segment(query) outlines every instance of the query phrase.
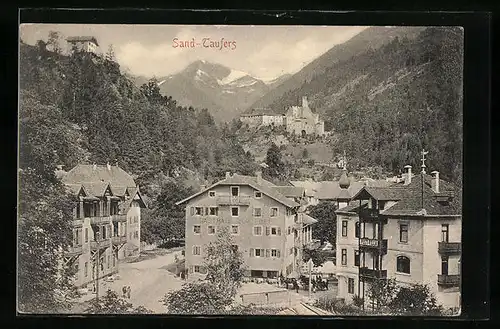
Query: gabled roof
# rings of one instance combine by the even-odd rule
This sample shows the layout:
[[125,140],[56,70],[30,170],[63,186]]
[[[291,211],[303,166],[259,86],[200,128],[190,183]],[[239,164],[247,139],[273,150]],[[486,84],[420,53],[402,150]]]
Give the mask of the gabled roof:
[[299,198],[304,196],[305,190],[303,187],[289,186],[273,186],[275,187],[271,187],[278,192],[286,197],[290,197]]
[[260,191],[267,196],[272,198],[286,206],[291,207],[298,207],[299,204],[289,199],[285,196],[281,194],[274,189],[274,185],[268,181],[259,178],[259,183],[257,177],[234,174],[228,178],[222,180],[201,191],[198,192],[182,200],[177,202],[176,205],[179,205],[187,201],[208,191],[216,186],[223,185],[246,185],[250,186],[255,189]]
[[74,42],[83,42],[90,41],[94,43],[98,46],[100,46],[99,45],[95,37],[91,36],[75,36],[73,37],[68,37],[66,40],[71,43]]
[[361,205],[359,200],[353,200],[349,202],[348,205],[337,210],[336,213],[343,213],[356,214],[359,210],[359,209],[367,207],[368,203],[369,202],[365,200],[361,201]]
[[303,212],[302,219],[303,224],[308,225],[313,224],[319,222],[316,219],[304,213]]

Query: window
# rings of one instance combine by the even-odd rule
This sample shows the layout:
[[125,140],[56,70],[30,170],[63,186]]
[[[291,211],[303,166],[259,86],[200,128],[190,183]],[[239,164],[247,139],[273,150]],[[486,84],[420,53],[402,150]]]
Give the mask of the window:
[[209,215],[212,216],[218,216],[218,207],[210,207],[209,210]]
[[203,207],[195,207],[195,215],[199,216],[203,215]]
[[378,202],[379,208],[379,210],[384,210],[385,206],[385,201],[380,201]]
[[291,228],[289,225],[287,228],[287,235],[290,235],[291,233]]
[[262,234],[262,226],[254,226],[254,235],[257,236],[261,236]]
[[234,196],[239,196],[239,187],[231,187],[231,196],[236,197]]
[[341,252],[341,265],[347,265],[347,249],[342,249]]
[[231,228],[231,233],[234,235],[238,235],[239,233],[239,226],[237,225],[232,225]]
[[403,273],[410,274],[410,260],[408,257],[404,256],[398,256],[397,259],[397,272]]
[[347,220],[343,220],[342,223],[342,235],[343,237],[347,237],[347,236],[348,221]]
[[441,274],[444,275],[448,275],[448,268],[449,260],[448,256],[442,256],[441,263]]
[[277,249],[271,249],[271,257],[276,257],[276,258],[280,257],[279,254],[279,250]]
[[214,235],[215,233],[215,226],[211,225],[209,225],[208,228],[208,234],[210,235]]
[[216,196],[216,192],[214,191],[209,191],[209,197],[215,197]]
[[271,235],[278,235],[278,227],[271,227]]
[[85,243],[88,243],[88,228],[85,228]]
[[272,206],[271,211],[270,217],[277,217],[278,215],[278,209],[277,207],[273,207]]
[[193,233],[196,234],[201,234],[201,225],[194,225],[193,228]]
[[85,277],[88,277],[88,262],[86,262],[85,261],[84,272]]
[[253,216],[256,217],[261,217],[262,215],[262,208],[258,207],[254,208],[253,209]]
[[361,223],[357,222],[355,224],[355,236],[356,238],[360,238],[360,224]]
[[354,279],[352,278],[348,278],[348,293],[350,294],[354,294]]
[[354,265],[359,267],[360,265],[360,255],[359,251],[355,250],[354,253]]
[[255,198],[261,198],[262,197],[262,193],[259,191],[255,191],[254,194]]
[[408,224],[400,224],[400,242],[403,243],[407,243],[408,241]]
[[239,215],[239,207],[231,207],[231,215],[234,217],[238,217]]
[[201,247],[199,246],[193,246],[192,253],[194,255],[200,255],[201,253]]
[[442,224],[442,242],[449,242],[449,224]]
[[200,273],[200,266],[196,265],[194,267],[194,272],[196,273]]
[[255,257],[263,257],[264,255],[264,249],[255,249]]

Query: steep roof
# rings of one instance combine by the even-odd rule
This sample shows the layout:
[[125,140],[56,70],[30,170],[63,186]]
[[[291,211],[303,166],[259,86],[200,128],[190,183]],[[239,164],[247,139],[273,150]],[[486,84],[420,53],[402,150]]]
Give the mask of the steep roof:
[[286,197],[292,197],[299,198],[303,196],[305,191],[306,190],[302,187],[290,186],[273,186],[275,187],[271,187],[279,193],[285,196]]
[[79,164],[73,168],[62,178],[62,182],[66,184],[94,184],[109,183],[113,186],[128,187],[136,188],[136,185],[132,176],[118,166],[110,166],[109,168],[105,165],[89,165]]
[[355,214],[360,210],[358,209],[364,208],[368,205],[368,201],[365,200],[361,201],[361,205],[359,200],[353,200],[349,202],[348,205],[337,210],[336,213],[344,213]]
[[281,116],[282,114],[275,111],[269,108],[253,108],[249,109],[242,114],[241,113],[241,117],[256,116],[270,115],[271,116]]
[[83,42],[90,41],[94,43],[98,46],[100,46],[99,45],[95,37],[91,36],[75,36],[73,37],[68,37],[66,40],[71,43],[74,42]]
[[[423,215],[432,216],[461,216],[461,191],[452,185],[440,179],[440,193],[435,193],[432,188],[432,177],[428,175],[424,175],[422,185],[422,175],[416,175],[410,184],[406,185],[396,184],[389,187],[365,187],[352,199],[361,200],[370,197],[380,201],[397,201],[394,205],[380,212],[381,215],[408,216],[419,216]],[[345,212],[345,208],[340,210]],[[424,208],[425,213],[421,213]]]
[[255,189],[260,191],[268,196],[285,205],[289,207],[297,207],[301,205],[289,199],[285,196],[280,193],[275,189],[275,185],[268,181],[264,179],[258,179],[258,177],[235,174],[227,178],[226,178],[214,184],[209,187],[190,196],[176,203],[178,205],[183,203],[191,199],[208,191],[216,186],[223,185],[246,185],[250,186]]

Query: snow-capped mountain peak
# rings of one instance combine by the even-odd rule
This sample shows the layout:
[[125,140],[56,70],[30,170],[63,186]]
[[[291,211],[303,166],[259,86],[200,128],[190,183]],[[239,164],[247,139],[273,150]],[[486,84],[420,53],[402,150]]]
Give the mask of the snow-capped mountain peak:
[[226,85],[231,83],[243,77],[248,76],[248,73],[242,71],[234,70],[231,69],[230,73],[225,77],[223,79],[219,80],[218,81],[220,85]]

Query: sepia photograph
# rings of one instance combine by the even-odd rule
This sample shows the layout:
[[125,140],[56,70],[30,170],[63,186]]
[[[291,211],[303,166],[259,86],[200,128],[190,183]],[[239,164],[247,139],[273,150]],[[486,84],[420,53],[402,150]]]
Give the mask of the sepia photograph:
[[20,314],[117,314],[343,316],[459,316],[462,311],[461,288],[464,28],[456,26],[185,25],[52,24],[19,24],[18,192],[17,247],[17,309]]

